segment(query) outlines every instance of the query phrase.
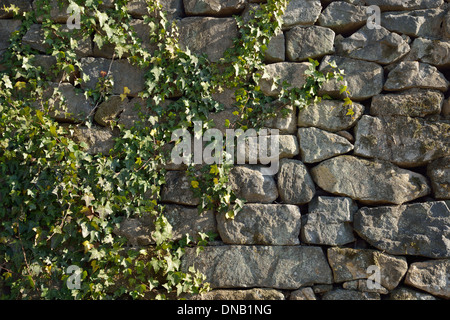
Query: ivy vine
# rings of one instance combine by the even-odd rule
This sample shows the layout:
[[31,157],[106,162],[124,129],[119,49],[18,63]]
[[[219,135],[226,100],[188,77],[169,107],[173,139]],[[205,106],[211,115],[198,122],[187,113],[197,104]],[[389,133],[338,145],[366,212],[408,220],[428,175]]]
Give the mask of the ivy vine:
[[[211,63],[205,56],[194,54],[179,47],[177,25],[169,21],[158,0],[147,0],[148,14],[142,19],[150,28],[150,42],[158,48],[153,53],[145,48],[131,25],[132,17],[127,9],[128,0],[116,0],[112,8],[102,7],[102,0],[68,0],[69,7],[81,13],[80,29],[67,30],[52,21],[50,0],[36,0],[36,11],[21,13],[13,6],[9,8],[22,22],[21,28],[12,34],[9,47],[2,62],[7,70],[0,72],[0,277],[1,297],[9,299],[164,299],[182,297],[184,293],[198,294],[210,290],[204,275],[192,268],[185,272],[181,272],[181,259],[185,246],[196,245],[201,249],[213,235],[202,233],[196,243],[189,236],[174,242],[171,226],[164,214],[164,207],[160,201],[160,191],[165,182],[165,166],[169,160],[167,150],[173,130],[183,128],[192,130],[194,120],[203,121],[205,130],[211,126],[208,115],[224,109],[211,95],[226,89],[235,89],[238,122],[226,125],[243,128],[262,126],[265,120],[275,113],[270,104],[271,98],[264,96],[258,84],[264,72],[264,53],[272,36],[281,29],[283,13],[288,0],[269,0],[252,13],[250,21],[244,24],[240,17],[236,17],[240,35],[219,62]],[[88,78],[80,78],[83,69],[75,51],[84,37],[90,37],[99,48],[112,44],[115,49],[111,62],[126,57],[131,64],[146,69],[145,88],[139,95],[147,105],[141,105],[140,119],[130,129],[112,121],[111,128],[118,131],[119,135],[108,155],[87,153],[85,144],[76,142],[73,136],[74,126],[93,126],[92,117],[87,117],[83,123],[62,126],[52,118],[55,108],[50,99],[42,99],[55,75],[60,75],[58,86],[52,90],[52,98],[60,97],[59,86],[68,80],[94,103],[94,111],[103,102],[111,99],[114,79],[108,70],[101,75],[95,88],[82,90],[80,86]],[[198,211],[212,210],[232,218],[243,205],[243,201],[235,197],[227,181],[231,165],[216,164],[189,169],[193,193],[201,199]],[[324,75],[317,70],[317,63],[312,60],[307,82],[303,88],[288,89],[287,84],[279,84],[283,88],[279,100],[302,108],[318,99],[318,90],[325,81],[334,78],[343,79],[341,70]],[[154,221],[151,246],[139,248],[128,246],[127,239],[114,233],[126,218],[144,218]],[[40,16],[49,54],[56,58],[56,62],[49,73],[34,64],[37,51],[22,45],[22,38]],[[73,264],[81,270],[80,287],[70,289],[66,284],[71,275],[66,272]],[[182,97],[164,104],[176,92],[180,92]],[[121,97],[126,100],[128,92],[126,86]]]

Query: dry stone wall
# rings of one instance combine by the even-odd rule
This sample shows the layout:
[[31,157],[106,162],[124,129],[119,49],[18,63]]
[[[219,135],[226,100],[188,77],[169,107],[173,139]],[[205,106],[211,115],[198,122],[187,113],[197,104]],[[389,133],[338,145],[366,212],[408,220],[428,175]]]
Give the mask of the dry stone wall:
[[[260,83],[265,95],[276,96],[280,92],[272,86],[275,77],[287,81],[293,86],[302,87],[308,58],[320,60],[320,70],[326,71],[329,63],[334,61],[344,72],[352,96],[354,115],[349,117],[341,99],[340,82],[326,83],[321,92],[334,98],[300,110],[291,107],[288,116],[267,121],[267,127],[280,129],[280,166],[276,175],[264,175],[261,164],[235,166],[230,175],[230,183],[238,196],[246,200],[244,208],[232,221],[211,211],[199,217],[195,208],[199,200],[194,197],[183,166],[169,165],[162,197],[176,240],[188,232],[194,238],[198,232],[214,231],[220,236],[197,256],[195,248],[187,249],[182,268],[193,265],[206,275],[214,290],[198,299],[292,299],[296,300],[375,299],[450,299],[450,104],[448,91],[450,76],[450,14],[448,1],[438,0],[397,1],[393,0],[351,0],[345,1],[291,0],[284,16],[283,32],[273,37],[266,53],[267,77]],[[113,47],[97,48],[87,36],[77,49],[84,71],[92,80],[82,85],[91,89],[102,72],[110,68],[115,81],[114,94],[121,94],[125,85],[130,89],[128,100],[112,99],[92,112],[93,102],[77,93],[72,82],[63,83],[62,92],[68,103],[68,111],[54,115],[62,123],[77,123],[90,113],[96,124],[93,128],[78,127],[75,138],[88,144],[90,153],[109,153],[115,134],[107,125],[114,119],[130,128],[138,117],[133,106],[142,102],[136,94],[144,88],[144,71],[132,66],[124,59],[111,61]],[[217,61],[239,34],[233,14],[249,19],[250,10],[258,7],[263,0],[161,0],[170,18],[177,21],[182,46]],[[126,236],[132,246],[151,246],[152,221],[141,219],[127,219],[115,233]],[[23,44],[38,50],[37,64],[49,69],[54,62],[48,51],[39,24],[35,24],[23,38]],[[141,19],[146,14],[145,1],[131,0],[128,8],[135,19],[133,23],[145,46],[151,47],[144,35],[148,30]],[[0,12],[0,56],[8,45],[8,36],[21,25],[8,14]],[[233,120],[232,91],[215,96],[226,109],[212,117],[221,129],[225,119]],[[366,10],[374,4],[381,10],[379,28],[368,28],[371,15]],[[55,5],[52,18],[63,25],[69,16]],[[23,11],[34,10],[31,0],[12,1]],[[112,6],[112,1],[104,1],[104,7]],[[171,99],[180,98],[175,91]]]

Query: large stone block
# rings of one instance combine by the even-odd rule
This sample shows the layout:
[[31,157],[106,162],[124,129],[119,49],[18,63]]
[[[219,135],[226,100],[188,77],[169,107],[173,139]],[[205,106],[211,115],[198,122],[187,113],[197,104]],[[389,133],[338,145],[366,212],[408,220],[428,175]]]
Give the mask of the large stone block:
[[283,20],[283,29],[285,30],[293,27],[297,25],[313,25],[317,20],[319,16],[322,9],[321,2],[318,0],[290,0],[282,18]]
[[[319,70],[324,73],[333,71],[329,64],[330,63],[335,62],[340,69],[345,71],[345,81],[351,97],[354,101],[359,101],[367,99],[378,94],[382,91],[384,82],[384,72],[382,67],[376,63],[336,56],[325,56],[320,65]],[[341,87],[345,82],[335,80],[331,80],[323,85],[322,89],[319,92],[319,94],[327,94],[335,98],[341,99],[344,97],[340,92]]]
[[384,89],[388,91],[397,91],[414,88],[434,89],[446,92],[449,86],[449,83],[443,74],[437,70],[437,68],[428,64],[417,62],[419,61],[406,61],[404,62],[400,62],[388,75],[388,77],[384,85]]
[[320,129],[332,132],[335,132],[349,129],[355,125],[364,112],[365,107],[361,104],[354,102],[352,108],[354,112],[353,116],[347,115],[348,107],[344,106],[344,102],[337,100],[322,100],[321,102],[309,105],[299,111],[298,118],[298,127],[316,127]]
[[179,34],[179,42],[181,47],[185,49],[188,48],[194,53],[201,54],[205,53],[212,62],[216,62],[221,58],[222,58],[225,51],[233,46],[233,39],[237,38],[238,34],[237,25],[234,18],[193,17],[189,17],[183,19],[178,22]]
[[163,185],[161,193],[161,199],[163,202],[193,206],[197,206],[199,203],[199,199],[195,197],[191,187],[190,180],[185,171],[170,171],[166,173],[166,183]]
[[317,185],[326,191],[334,194],[346,196],[366,204],[400,204],[428,195],[431,191],[426,178],[420,174],[404,169],[402,169],[388,162],[382,161],[372,161],[361,159],[353,156],[343,155],[322,162],[311,170],[311,174]]
[[379,7],[383,11],[395,11],[412,10],[433,8],[440,7],[444,2],[444,0],[411,0],[407,1],[391,0],[363,0],[366,5],[375,5]]
[[379,285],[389,290],[391,290],[398,286],[403,277],[406,273],[408,269],[406,258],[392,256],[375,250],[343,248],[329,248],[327,252],[328,260],[333,271],[334,278],[335,282],[341,282],[362,279],[368,279],[373,275],[373,271],[370,271],[369,267],[374,266],[379,268],[380,281]]
[[366,11],[367,7],[363,6],[359,6],[343,1],[332,1],[323,11],[320,16],[318,20],[319,25],[330,28],[338,33],[345,33],[355,31],[361,27],[366,23],[368,16]]
[[301,88],[306,82],[306,77],[305,72],[311,64],[308,62],[301,63],[283,62],[270,64],[265,66],[265,70],[264,75],[259,84],[262,92],[266,95],[271,96],[279,96],[282,87],[276,85],[275,79],[279,79],[279,84],[282,85],[285,81],[290,85],[289,87]]
[[450,157],[448,156],[436,160],[430,163],[427,168],[427,173],[429,178],[430,178],[434,196],[437,199],[450,199]]
[[394,63],[406,55],[410,50],[409,44],[401,36],[382,27],[378,29],[375,28],[371,29],[364,25],[362,28],[347,38],[342,38],[336,39],[336,52],[337,54],[351,58],[374,62],[384,65]]
[[374,116],[399,116],[420,117],[424,117],[428,115],[437,114],[441,113],[441,109],[444,101],[444,95],[442,92],[434,90],[418,89],[412,89],[410,90],[404,91],[397,93],[381,94],[373,97],[371,103],[370,110],[370,114]]
[[228,246],[210,246],[205,248],[200,255],[196,255],[196,248],[186,248],[186,252],[182,259],[182,270],[186,272],[191,265],[199,271],[206,275],[206,281],[210,283],[212,288],[244,288],[261,287],[292,290],[304,286],[315,284],[332,284],[332,276],[330,267],[321,248],[317,247],[291,246],[242,246],[230,245]]
[[184,0],[184,6],[186,14],[194,16],[194,15],[223,16],[231,15],[236,14],[244,10],[246,4],[246,0]]
[[450,281],[449,277],[450,271],[450,259],[446,259],[444,260],[432,260],[421,262],[412,263],[405,278],[405,284],[415,287],[445,299],[450,299]]
[[359,210],[354,216],[354,230],[364,239],[379,250],[383,250],[390,254],[399,255],[417,255],[434,258],[450,258],[450,211],[445,201],[437,201],[431,202],[408,204],[397,206],[389,206],[370,208],[366,207]]
[[218,231],[223,242],[228,244],[263,245],[299,245],[299,238],[301,222],[301,216],[299,208],[293,205],[275,204],[245,204],[240,212],[232,219],[225,218],[225,215],[217,215]]
[[334,45],[335,33],[331,29],[319,26],[313,26],[307,27],[297,26],[286,32],[286,54],[289,61],[307,61],[308,58],[315,59],[334,53]]
[[305,165],[301,161],[293,159],[282,159],[280,162],[280,167],[277,176],[277,183],[280,197],[283,203],[292,204],[304,204],[309,202],[313,197],[316,191],[314,183]]
[[110,75],[114,78],[113,94],[121,94],[124,92],[124,88],[127,87],[130,91],[129,96],[135,96],[145,88],[145,70],[137,66],[133,66],[125,59],[116,60],[112,61],[107,59],[90,57],[81,59],[82,73],[82,78],[85,76],[89,76],[89,81],[81,83],[83,88],[94,89],[97,83],[102,76],[102,71],[106,73],[109,69]]

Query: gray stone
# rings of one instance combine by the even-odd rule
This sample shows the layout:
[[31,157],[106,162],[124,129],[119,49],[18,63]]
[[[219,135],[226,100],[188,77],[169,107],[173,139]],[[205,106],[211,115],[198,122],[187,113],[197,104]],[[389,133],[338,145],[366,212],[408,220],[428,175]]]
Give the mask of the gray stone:
[[374,266],[379,267],[380,283],[372,283],[373,286],[379,285],[389,290],[394,289],[400,282],[408,269],[406,258],[392,256],[375,250],[363,249],[339,248],[329,248],[327,252],[328,260],[333,272],[335,282],[341,282],[362,279],[368,279],[370,282],[375,280],[372,278],[373,272],[369,267]]
[[240,212],[232,219],[228,219],[223,215],[217,215],[217,221],[218,231],[223,242],[228,244],[263,245],[298,245],[301,222],[301,216],[299,208],[293,205],[275,204],[245,204]]
[[400,204],[428,195],[430,191],[426,178],[420,174],[404,169],[402,169],[388,162],[382,161],[373,161],[361,159],[353,156],[343,155],[322,162],[311,170],[311,175],[318,186],[326,191],[334,194],[346,196],[365,204]]
[[361,29],[347,38],[342,38],[336,39],[336,53],[339,55],[351,58],[374,62],[384,65],[396,62],[403,57],[410,51],[410,47],[408,44],[400,35],[393,33],[382,27],[378,29],[375,28],[371,29],[364,25]]
[[289,300],[317,300],[317,299],[313,290],[311,287],[304,287],[306,288],[301,288],[290,293]]
[[323,295],[322,300],[379,300],[381,299],[379,294],[378,293],[368,292],[363,292],[352,290],[339,289],[335,289],[333,290],[328,292]]
[[293,204],[304,204],[309,202],[313,197],[315,193],[315,187],[310,175],[305,165],[301,161],[293,159],[282,159],[280,162],[280,167],[277,176],[278,191],[281,199],[284,203]]
[[[263,78],[261,79],[259,83],[261,90],[265,95],[277,97],[280,94],[281,86],[285,81],[290,85],[289,88],[293,87],[297,88],[301,88],[306,82],[306,78],[305,71],[308,70],[310,63],[305,63],[280,62],[271,64],[265,66],[265,70]],[[279,87],[274,79],[279,79]]]
[[[67,11],[69,5],[69,1],[65,0],[51,0],[49,1],[50,11],[50,18],[53,22],[58,23],[64,24],[68,22],[67,21],[70,15]],[[43,9],[38,7],[39,3],[36,2],[38,1],[33,1],[33,8],[36,14],[38,13],[38,10],[42,10]],[[37,14],[36,18],[36,19],[38,23],[42,23],[44,19],[44,17]]]
[[411,51],[408,56],[408,60],[417,60],[421,62],[433,65],[439,68],[446,68],[450,66],[450,41],[432,40],[424,38],[418,38],[414,40],[411,46]]
[[22,24],[21,20],[0,20],[0,51],[4,50],[8,48],[10,44],[9,40],[13,32],[19,30]]
[[179,240],[188,234],[190,238],[196,241],[200,240],[199,232],[206,233],[211,232],[216,233],[217,231],[215,215],[212,211],[207,211],[199,214],[197,208],[188,207],[180,205],[170,204],[166,204],[164,207],[164,215],[172,227],[172,240]]
[[94,89],[97,83],[102,76],[101,71],[107,72],[110,69],[110,74],[114,80],[114,84],[112,89],[112,93],[118,95],[123,93],[126,86],[130,91],[129,96],[137,96],[137,94],[145,89],[145,70],[140,68],[140,67],[129,64],[126,59],[112,60],[101,58],[88,57],[88,58],[81,58],[82,74],[82,78],[85,76],[89,76],[89,80],[81,84],[84,89]]
[[154,243],[151,233],[152,233],[152,227],[150,224],[146,223],[145,219],[139,218],[127,218],[122,221],[119,227],[114,228],[114,234],[119,235],[117,236],[125,237],[132,246],[147,246]]
[[[183,7],[183,0],[165,0],[160,2],[162,9],[166,14],[169,21],[182,17],[184,8]],[[129,0],[127,4],[127,9],[129,13],[132,17],[139,18],[149,14],[147,5],[146,1],[138,0]],[[114,8],[114,0],[102,0],[103,3],[99,5],[99,9],[109,9]],[[156,17],[156,12],[151,15]]]
[[[148,51],[150,54],[154,54],[155,50],[158,48],[156,44],[152,43],[150,38],[151,30],[150,26],[142,20],[138,19],[132,19],[128,24],[133,30],[136,34],[137,38],[143,42],[139,46],[143,49]],[[115,43],[104,43],[101,48],[97,44],[94,40],[93,52],[93,56],[100,57],[108,59],[118,58],[120,59],[129,57],[129,52],[124,52],[121,57],[117,51],[116,53],[116,47]],[[126,43],[126,45],[134,45],[130,38]]]
[[116,136],[110,129],[96,126],[88,127],[75,126],[73,129],[74,140],[79,143],[84,142],[87,146],[86,152],[93,155],[98,154],[109,155],[109,151],[113,148],[115,143],[114,139]]
[[268,63],[282,62],[285,61],[286,50],[285,43],[285,36],[282,32],[278,34],[273,36],[270,40],[265,53],[265,62]]
[[388,91],[396,91],[414,88],[436,89],[445,92],[447,91],[449,84],[444,75],[436,69],[437,68],[428,64],[422,63],[415,61],[407,61],[401,62],[389,73],[384,88],[384,89]]
[[440,7],[444,2],[444,0],[411,0],[407,1],[399,0],[364,0],[365,4],[369,6],[374,5],[379,6],[382,11],[395,11],[412,10],[433,8]]
[[321,14],[318,20],[319,25],[330,28],[338,33],[345,33],[355,31],[360,28],[366,23],[368,16],[366,12],[367,7],[354,5],[343,1],[332,1],[325,9]]
[[283,21],[283,31],[293,27],[297,25],[313,25],[317,20],[321,12],[322,8],[320,0],[290,0],[284,14],[282,17]]
[[229,182],[236,197],[245,199],[248,202],[270,203],[274,201],[278,198],[278,190],[273,176],[267,175],[263,175],[262,168],[261,166],[234,166],[229,175]]
[[420,89],[410,89],[412,90],[403,91],[399,93],[381,94],[373,97],[371,103],[370,110],[370,114],[374,116],[398,116],[421,117],[434,114],[439,114],[443,105],[444,97],[443,93],[439,91]]
[[334,43],[335,35],[334,31],[328,28],[317,26],[303,27],[299,26],[293,28],[286,33],[286,54],[289,61],[305,61],[309,58],[313,59],[317,59],[329,54],[334,54]]
[[195,17],[189,17],[183,19],[178,22],[179,36],[179,43],[182,49],[189,48],[193,53],[200,54],[206,53],[210,61],[215,62],[222,58],[225,51],[233,46],[233,39],[237,38],[238,34],[236,20],[232,18]]
[[210,283],[212,288],[228,288],[239,287],[243,288],[264,287],[279,289],[297,289],[302,286],[316,284],[330,284],[332,280],[331,270],[321,248],[317,247],[291,246],[241,246],[230,245],[226,246],[207,246],[200,255],[196,255],[196,248],[186,248],[186,252],[182,259],[182,271],[187,271],[190,266],[194,266],[199,271],[206,275],[206,281]]
[[398,287],[390,293],[389,298],[389,300],[437,300],[435,297],[429,294],[423,292],[417,291],[411,288],[407,287]]
[[185,11],[187,15],[200,15],[219,16],[223,16],[236,14],[240,12],[245,9],[246,0],[184,0],[184,5]]
[[336,197],[321,196],[313,199],[309,204],[309,214],[303,217],[301,236],[302,241],[310,244],[333,245],[343,245],[355,241],[351,224],[353,220],[353,215],[358,209],[357,205],[349,198],[343,197]]
[[[94,105],[90,98],[86,98],[81,92],[77,92],[76,88],[69,83],[50,83],[50,86],[44,92],[41,100],[37,101],[38,108],[42,109],[42,104],[48,103],[49,111],[49,115],[57,121],[79,123],[91,118],[93,114]],[[53,95],[55,89],[58,89],[55,95]]]
[[382,294],[388,294],[389,292],[388,290],[380,285],[379,286],[375,285],[375,282],[371,281],[364,280],[358,279],[360,280],[353,280],[345,282],[342,283],[342,287],[345,289],[350,290],[355,290],[365,292],[370,292]]
[[430,293],[433,295],[447,299],[450,299],[450,259],[446,259],[444,260],[434,260],[412,263],[405,278],[405,284],[415,287]]
[[354,116],[347,115],[348,108],[344,106],[344,102],[337,100],[322,100],[321,102],[307,106],[299,111],[298,118],[298,127],[316,127],[328,131],[335,132],[349,129],[355,125],[364,112],[364,105],[354,102],[352,108],[354,112]]
[[[278,129],[280,134],[284,135],[287,134],[295,134],[297,130],[297,112],[296,108],[291,105],[284,105],[279,101],[274,101],[273,104],[275,104],[277,109],[275,110],[276,116],[267,120],[263,125],[268,128]],[[283,108],[287,109],[287,114],[284,116],[281,112],[282,107]]]
[[197,206],[199,203],[199,199],[195,197],[191,187],[190,180],[185,171],[170,171],[165,174],[166,183],[163,185],[161,193],[161,199],[163,202],[194,206]]
[[[367,99],[378,94],[382,91],[384,82],[384,72],[382,67],[374,62],[370,62],[336,56],[325,56],[320,65],[319,70],[324,73],[333,71],[332,70],[328,63],[335,62],[340,69],[345,71],[344,81],[347,83],[347,87],[350,93],[350,97],[355,101],[359,101]],[[323,85],[322,89],[319,90],[319,94],[327,94],[335,98],[341,99],[345,97],[340,92],[341,87],[345,82],[335,80],[331,80]]]
[[387,29],[394,32],[414,37],[439,38],[441,37],[441,25],[443,22],[446,11],[443,7],[435,8],[419,10],[394,12],[385,12],[381,14],[381,25]]
[[413,167],[426,164],[433,160],[450,154],[450,141],[449,136],[450,128],[450,124],[440,121],[428,121],[421,118],[417,118],[398,116],[391,117],[387,116],[378,118],[364,115],[359,121],[355,129],[355,137],[356,139],[354,153],[355,155],[389,161],[397,165],[404,167]]
[[314,163],[322,161],[340,154],[344,154],[352,150],[353,150],[353,145],[345,138],[335,134],[314,127],[298,128],[298,137],[300,149],[301,160],[305,163]]
[[254,301],[259,300],[285,300],[283,293],[279,291],[274,289],[264,288],[252,288],[254,289],[238,290],[228,290],[220,289],[214,290],[204,293],[200,295],[196,295],[188,298],[190,300],[250,300]]
[[[32,24],[22,39],[23,45],[29,45],[31,48],[44,53],[51,48],[45,36],[44,30],[42,29],[42,25],[38,24]],[[93,48],[91,40],[89,36],[85,34],[81,34],[77,29],[69,30],[66,25],[60,25],[60,31],[67,33],[66,37],[70,37],[72,40],[76,40],[78,45],[74,50],[75,54],[79,57],[85,57],[93,55]]]
[[431,184],[434,196],[437,199],[450,199],[450,157],[448,156],[434,161],[429,164],[427,170],[427,174],[431,181]]
[[384,250],[388,253],[396,255],[417,255],[435,258],[446,258],[450,257],[450,248],[449,244],[450,232],[450,211],[447,205],[444,201],[437,201],[435,202],[430,202],[409,204],[397,206],[390,206],[371,208],[366,207],[359,210],[354,216],[354,229],[362,238],[378,249]]
[[[246,148],[239,148],[237,151],[238,156],[244,158],[245,156],[246,163],[254,164],[258,161],[264,164],[271,162],[277,162],[281,159],[287,158],[291,158],[299,154],[299,147],[296,135],[263,135],[261,134],[257,137],[253,136],[246,138]],[[272,143],[278,143],[278,152],[276,152],[275,147],[272,151]]]
[[94,118],[97,123],[103,126],[108,126],[112,121],[116,121],[116,119],[120,113],[124,110],[124,106],[128,100],[124,104],[124,102],[120,96],[112,96],[110,99],[100,104],[97,108]]

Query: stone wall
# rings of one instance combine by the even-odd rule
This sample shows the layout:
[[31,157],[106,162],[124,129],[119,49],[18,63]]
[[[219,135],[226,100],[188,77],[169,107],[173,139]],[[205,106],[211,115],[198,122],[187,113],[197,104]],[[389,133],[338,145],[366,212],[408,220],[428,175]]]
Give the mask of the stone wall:
[[[201,299],[450,299],[450,119],[449,83],[450,75],[450,14],[448,1],[436,0],[397,1],[385,0],[355,0],[341,1],[291,0],[285,14],[283,32],[273,38],[266,54],[268,79],[262,80],[261,87],[267,95],[275,96],[279,93],[272,89],[273,78],[278,77],[300,87],[308,58],[319,59],[321,71],[333,60],[345,73],[354,104],[354,116],[349,116],[340,98],[339,83],[327,83],[321,91],[335,98],[298,111],[293,108],[289,116],[268,121],[267,127],[280,129],[280,167],[276,175],[263,175],[260,165],[239,165],[232,170],[230,181],[237,195],[248,202],[233,221],[210,212],[198,217],[196,206],[199,200],[194,198],[183,167],[171,165],[162,194],[167,216],[173,227],[176,240],[188,232],[194,237],[197,231],[214,231],[220,236],[197,257],[195,248],[187,249],[183,262],[183,269],[193,264],[206,275],[214,290]],[[249,19],[249,10],[258,7],[261,0],[161,0],[170,17],[178,21],[181,44],[196,53],[206,53],[212,61],[217,61],[239,33],[233,14]],[[99,106],[94,115],[95,127],[78,127],[74,136],[88,144],[90,153],[109,153],[115,134],[107,127],[112,118],[130,128],[138,117],[132,106],[141,101],[136,94],[144,88],[143,72],[122,59],[114,61],[110,68],[115,80],[114,94],[121,94],[125,85],[131,90],[127,100],[113,99]],[[82,85],[92,89],[102,70],[108,70],[113,52],[112,47],[97,48],[88,35],[79,45],[78,54],[85,72],[92,80]],[[76,92],[72,82],[63,83],[62,91],[68,102],[68,111],[54,116],[61,123],[77,123],[93,110],[93,103]],[[116,232],[127,237],[133,246],[151,245],[152,223],[144,219],[127,219]],[[54,59],[47,54],[40,25],[36,23],[23,38],[23,43],[41,52],[37,59],[38,65],[49,69]],[[141,19],[146,12],[144,1],[132,0],[128,7],[135,19],[133,25],[145,42],[146,27]],[[215,98],[226,106],[224,111],[212,116],[218,127],[223,129],[223,119],[233,120],[232,92],[226,91]],[[8,46],[7,36],[21,24],[0,11],[0,54]],[[381,8],[381,28],[368,28],[367,21],[372,16],[365,11],[370,4]],[[52,10],[53,19],[63,25],[67,20],[66,10]],[[12,1],[23,10],[33,10],[32,0]]]

